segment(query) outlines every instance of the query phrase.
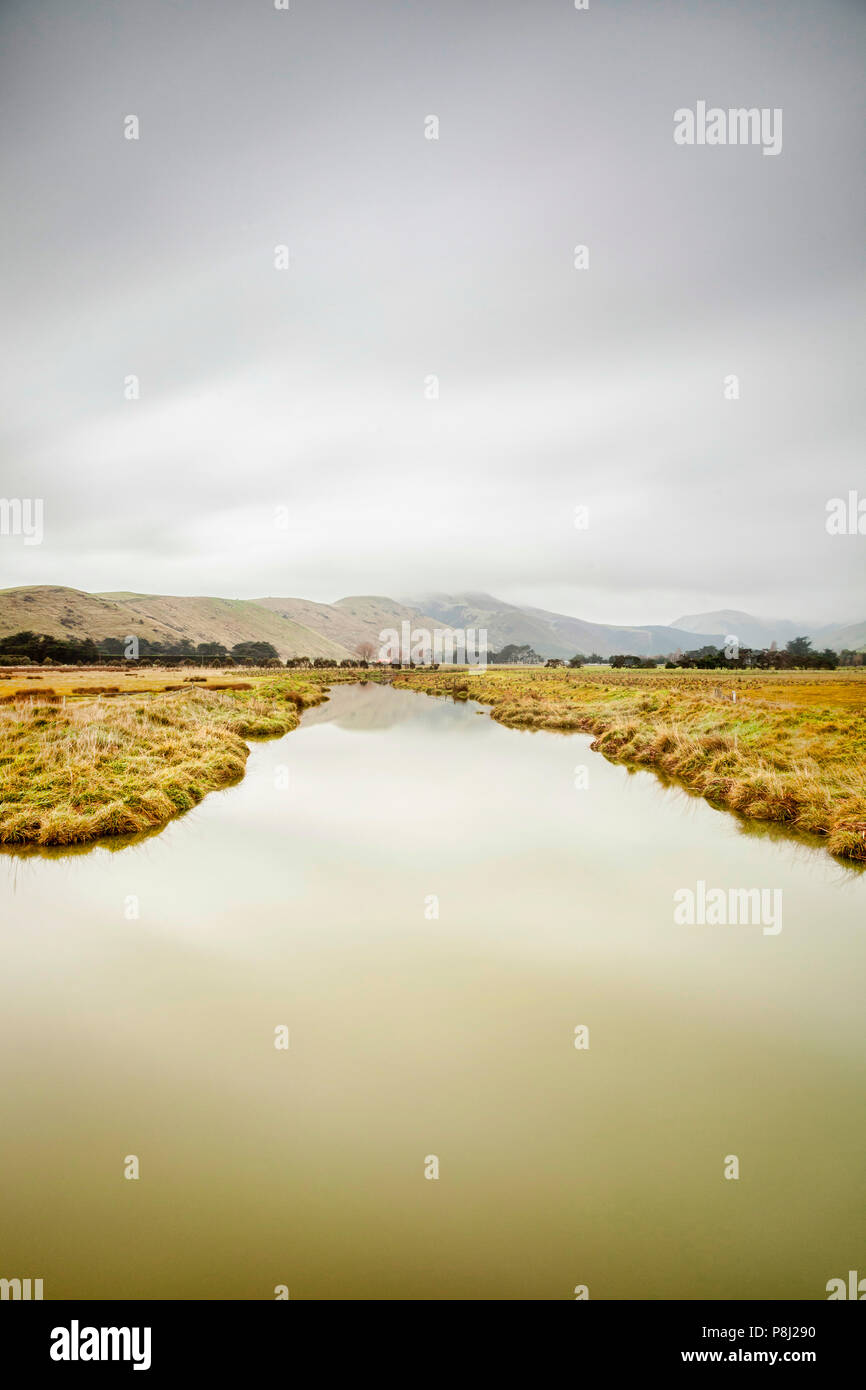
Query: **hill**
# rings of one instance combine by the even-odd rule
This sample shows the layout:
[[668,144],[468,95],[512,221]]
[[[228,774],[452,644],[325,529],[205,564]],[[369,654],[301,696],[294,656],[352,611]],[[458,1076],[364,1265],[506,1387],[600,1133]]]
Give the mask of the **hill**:
[[809,621],[759,617],[736,610],[720,610],[715,612],[684,616],[677,619],[675,626],[690,632],[713,630],[738,636],[741,645],[756,647],[769,647],[774,640],[781,647],[797,636],[808,636],[817,649],[829,647],[836,651],[847,649],[858,651],[866,647],[866,621],[847,625],[834,624],[817,626]]
[[58,586],[35,586],[0,591],[0,637],[25,629],[60,637],[123,637],[132,634],[150,641],[176,642],[185,638],[194,643],[216,641],[230,647],[242,640],[270,641],[284,660],[290,656],[346,658],[350,653],[344,646],[296,622],[269,611],[251,600],[132,594],[114,598]]
[[474,592],[454,595],[431,594],[411,601],[435,614],[438,619],[460,627],[487,628],[489,650],[499,650],[507,644],[528,644],[544,656],[569,658],[579,651],[588,655],[594,651],[605,657],[617,654],[656,655],[705,644],[718,644],[718,634],[709,633],[695,634],[662,625],[624,626],[595,623],[539,609],[508,604],[488,594]]
[[650,656],[721,643],[730,632],[737,635],[742,645],[764,647],[775,641],[781,646],[794,635],[810,635],[816,647],[866,649],[866,623],[815,628],[788,620],[758,618],[732,609],[681,617],[675,626],[599,624],[542,609],[511,604],[484,592],[438,593],[400,601],[381,595],[351,595],[330,604],[286,596],[244,600],[205,596],[177,596],[116,591],[95,594],[62,586],[45,585],[0,590],[0,637],[25,629],[60,637],[124,637],[131,633],[151,641],[221,642],[228,648],[241,641],[270,641],[283,659],[296,656],[324,657],[340,660],[353,655],[362,640],[378,644],[383,629],[399,629],[405,620],[415,628],[487,629],[489,651],[526,644],[545,657],[569,658],[578,652],[608,657],[619,653]]
[[719,610],[714,612],[683,616],[674,621],[673,626],[691,633],[711,631],[727,635],[735,635],[743,646],[768,648],[774,640],[781,647],[790,640],[801,635],[813,636],[814,625],[784,619],[759,617],[736,610]]
[[820,629],[818,634],[820,646],[828,646],[838,651],[845,649],[857,651],[866,651],[866,621],[854,624]]
[[432,629],[444,627],[441,621],[384,596],[353,596],[338,600],[332,605],[301,599],[268,597],[255,602],[340,644],[354,654],[360,642],[372,642],[378,646],[382,632],[390,628],[400,633],[402,621],[409,621],[413,627]]

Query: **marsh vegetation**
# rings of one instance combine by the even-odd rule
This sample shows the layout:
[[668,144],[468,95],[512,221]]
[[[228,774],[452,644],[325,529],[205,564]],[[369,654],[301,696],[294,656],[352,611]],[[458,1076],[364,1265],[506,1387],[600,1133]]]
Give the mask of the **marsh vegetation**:
[[80,671],[8,674],[0,683],[0,843],[68,844],[153,829],[244,774],[249,738],[280,736],[296,728],[303,710],[322,701],[333,683],[388,680],[403,688],[488,705],[492,718],[507,727],[591,733],[594,749],[615,760],[657,768],[711,801],[756,821],[773,822],[823,838],[831,854],[866,861],[866,675],[852,672],[740,672],[734,675],[700,671],[524,668],[364,670],[244,671],[244,680],[226,672],[90,671],[83,686]]

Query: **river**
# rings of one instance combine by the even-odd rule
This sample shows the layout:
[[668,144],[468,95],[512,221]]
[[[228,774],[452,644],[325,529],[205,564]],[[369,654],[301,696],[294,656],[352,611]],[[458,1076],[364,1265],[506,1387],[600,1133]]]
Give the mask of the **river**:
[[[607,763],[584,736],[502,729],[476,706],[372,685],[339,687],[286,738],[254,744],[245,778],[145,840],[63,853],[5,853],[0,861],[3,1233],[0,1276],[43,1278],[45,1298],[271,1298],[284,1286],[292,1299],[572,1299],[584,1287],[592,1298],[825,1298],[827,1280],[866,1268],[866,1135],[862,996],[866,950],[866,876],[781,833],[759,832],[649,773]],[[674,894],[697,886],[781,890],[781,927],[675,923]]]

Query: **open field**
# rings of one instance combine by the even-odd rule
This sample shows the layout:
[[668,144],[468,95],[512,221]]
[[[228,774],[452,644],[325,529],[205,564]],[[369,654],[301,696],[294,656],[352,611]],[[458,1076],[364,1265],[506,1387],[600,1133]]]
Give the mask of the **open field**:
[[493,719],[515,728],[589,732],[595,735],[593,747],[613,759],[658,768],[708,799],[752,819],[781,823],[796,831],[823,836],[831,854],[866,861],[866,675],[847,671],[786,673],[611,670],[603,666],[586,670],[490,668],[485,672],[402,671],[395,680],[399,686],[462,699],[473,698],[490,706]]
[[99,667],[0,667],[0,704],[12,702],[19,696],[49,698],[48,692],[53,692],[62,699],[79,700],[99,693],[108,698],[117,694],[138,693],[155,693],[198,685],[208,688],[250,687],[250,673],[244,669],[184,667],[179,668],[135,667],[129,663],[122,669]]

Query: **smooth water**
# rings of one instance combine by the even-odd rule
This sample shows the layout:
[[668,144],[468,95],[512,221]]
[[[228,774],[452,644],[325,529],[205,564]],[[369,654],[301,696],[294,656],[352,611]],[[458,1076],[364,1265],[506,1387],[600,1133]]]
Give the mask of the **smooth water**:
[[[866,962],[866,876],[842,867],[823,852],[779,835],[747,833],[742,823],[648,774],[607,763],[583,736],[509,731],[468,705],[372,685],[338,688],[286,738],[254,745],[244,781],[131,847],[0,858],[0,1028],[2,1083],[0,1277],[43,1277],[46,1298],[271,1298],[280,1284],[295,1298],[572,1298],[579,1284],[594,1298],[825,1298],[828,1279],[866,1268],[863,982]],[[701,879],[710,887],[782,888],[783,927],[675,925],[672,895]],[[123,1177],[127,1155],[140,1161],[139,1180]],[[274,1048],[277,1026],[289,1027],[289,1050]],[[576,1026],[589,1028],[589,1048],[574,1047]],[[724,1178],[729,1155],[739,1159],[739,1179]]]

